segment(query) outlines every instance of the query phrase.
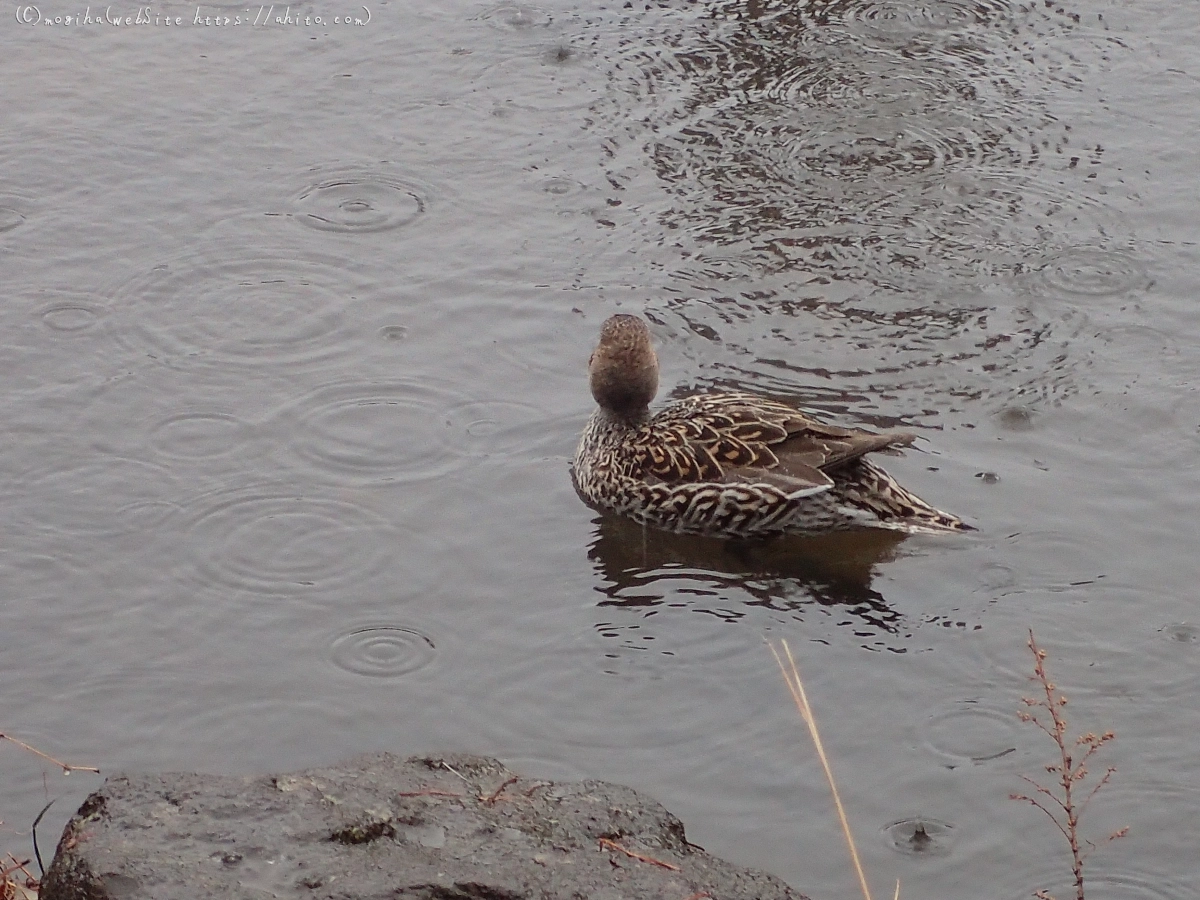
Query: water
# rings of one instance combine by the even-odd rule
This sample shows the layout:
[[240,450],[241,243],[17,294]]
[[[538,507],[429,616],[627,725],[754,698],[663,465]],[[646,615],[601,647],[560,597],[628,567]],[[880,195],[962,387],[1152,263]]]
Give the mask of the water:
[[[1048,739],[1016,718],[1031,670],[1026,630],[1035,629],[1076,731],[1117,731],[1096,767],[1119,767],[1084,819],[1095,839],[1127,823],[1131,834],[1092,856],[1090,896],[1195,897],[1200,865],[1191,837],[1200,799],[1195,743],[1200,666],[1194,556],[1200,413],[1197,294],[1197,24],[1187,5],[939,0],[596,5],[368,4],[366,25],[332,23],[363,8],[313,1],[289,10],[326,24],[283,24],[232,3],[200,10],[260,24],[196,25],[194,6],[151,6],[181,25],[31,25],[27,6],[0,24],[4,125],[0,140],[0,259],[4,268],[0,571],[5,600],[0,729],[68,761],[121,769],[257,772],[316,765],[359,751],[478,750],[537,776],[614,779],[650,792],[686,820],[690,838],[729,859],[771,870],[817,898],[854,890],[824,783],[762,638],[787,638],[796,651],[877,892],[899,877],[904,895],[1019,898],[1043,886],[1067,894],[1066,845],[1038,812],[1006,798],[1053,760]],[[750,548],[657,534],[595,516],[573,496],[565,466],[591,406],[582,371],[602,319],[617,310],[645,313],[660,347],[665,395],[734,386],[782,396],[841,422],[914,429],[928,439],[887,467],[925,498],[978,524],[979,535],[946,538],[846,535]],[[27,825],[50,796],[42,851],[97,778],[59,775],[9,745],[0,781],[5,847],[28,856]],[[40,17],[86,15],[61,3]]]

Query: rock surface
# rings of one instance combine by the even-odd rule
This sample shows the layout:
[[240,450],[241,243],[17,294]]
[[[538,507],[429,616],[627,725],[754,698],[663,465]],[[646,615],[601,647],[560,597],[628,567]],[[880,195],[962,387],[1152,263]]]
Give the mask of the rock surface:
[[493,759],[462,755],[403,758],[385,754],[357,758],[344,764],[285,775],[246,778],[184,774],[116,776],[88,798],[65,829],[41,888],[41,900],[204,900],[208,898],[308,898],[312,900],[650,900],[807,900],[771,875],[733,866],[686,842],[682,823],[658,804],[623,786],[600,782],[556,783],[521,778]]

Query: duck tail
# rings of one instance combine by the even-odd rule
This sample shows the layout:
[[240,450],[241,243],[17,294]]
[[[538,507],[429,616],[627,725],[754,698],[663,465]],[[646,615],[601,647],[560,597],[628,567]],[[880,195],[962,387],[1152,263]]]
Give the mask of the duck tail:
[[879,519],[877,526],[912,533],[932,533],[936,534],[970,532],[977,530],[958,517],[932,506],[902,486],[882,468],[865,459],[859,459],[845,469],[847,479],[843,492],[851,502],[870,510]]

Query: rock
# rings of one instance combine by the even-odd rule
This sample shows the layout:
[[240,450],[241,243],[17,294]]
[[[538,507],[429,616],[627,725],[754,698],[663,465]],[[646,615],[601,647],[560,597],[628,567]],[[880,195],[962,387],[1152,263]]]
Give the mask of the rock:
[[384,754],[360,757],[340,765],[283,775],[248,778],[183,774],[116,776],[89,797],[66,827],[41,888],[41,900],[202,900],[209,898],[293,897],[323,900],[661,900],[808,900],[771,875],[736,867],[687,842],[682,823],[656,803],[625,787],[596,781],[558,783],[522,778],[492,759],[463,755],[402,758]]

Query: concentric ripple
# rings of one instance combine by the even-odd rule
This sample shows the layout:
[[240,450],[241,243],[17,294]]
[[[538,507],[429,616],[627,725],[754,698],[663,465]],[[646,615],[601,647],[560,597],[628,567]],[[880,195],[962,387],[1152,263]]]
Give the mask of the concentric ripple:
[[388,325],[380,328],[378,334],[383,340],[391,342],[400,342],[407,338],[408,334],[408,330],[407,326],[401,325]]
[[828,14],[836,10],[840,12],[842,20],[848,28],[878,36],[895,38],[898,34],[943,30],[962,29],[995,21],[1010,12],[1011,6],[1002,0],[917,0],[910,2],[903,0],[835,0],[829,4],[816,3]]
[[[1166,703],[1181,702],[1194,695],[1200,684],[1200,643],[1196,643],[1194,625],[1156,626],[1145,621],[1141,611],[1163,607],[1170,600],[1147,588],[1106,580],[1082,581],[1079,587],[1104,627],[1086,622],[1073,631],[1038,641],[1052,662],[1055,682],[1073,699],[1098,698],[1107,701],[1115,697]],[[1028,673],[1019,654],[1009,652],[1013,648],[993,643],[984,643],[988,667],[1016,685],[1028,683]]]
[[295,218],[304,225],[319,230],[352,234],[375,232],[399,228],[413,223],[426,211],[429,201],[429,189],[411,180],[384,172],[367,169],[347,169],[340,171],[322,172],[319,179],[302,190],[295,199]]
[[617,184],[649,154],[655,173],[676,201],[649,225],[645,240],[684,244],[690,255],[732,256],[771,272],[910,290],[954,279],[1005,279],[1039,267],[1038,255],[1062,253],[1063,241],[1107,243],[1127,228],[1094,182],[1103,150],[1076,145],[1070,124],[1059,120],[1044,84],[1068,78],[1083,84],[1106,54],[1092,54],[1093,66],[1051,48],[1075,36],[1082,52],[1105,43],[1101,34],[1075,34],[1070,16],[1003,0],[818,0],[799,5],[768,1],[750,18],[729,2],[710,20],[663,21],[663,33],[652,34],[657,52],[619,48],[610,75],[614,95],[595,109],[620,137],[607,141],[609,181]]
[[[1122,827],[1129,826],[1129,834],[1121,841],[1123,851],[1132,855],[1148,851],[1160,860],[1195,859],[1194,824],[1200,812],[1200,790],[1193,779],[1178,771],[1171,775],[1144,777],[1142,769],[1153,771],[1153,767],[1141,765],[1150,761],[1137,754],[1137,766],[1119,765],[1117,774],[1105,785],[1089,808],[1084,821],[1093,837],[1102,837]],[[1132,731],[1118,733],[1117,744]],[[1189,766],[1188,775],[1195,771]]]
[[[280,413],[284,433],[292,435],[290,450],[307,464],[337,481],[354,484],[413,482],[442,476],[464,465],[469,457],[461,440],[461,430],[450,422],[446,412],[466,402],[459,392],[437,381],[412,379],[374,382],[342,382],[326,385],[289,404]],[[468,423],[476,420],[469,414]]]
[[889,135],[865,135],[853,132],[816,135],[793,145],[791,157],[805,169],[831,177],[855,180],[916,174],[927,174],[941,167],[946,154],[934,141],[918,133],[899,131]]
[[407,675],[429,664],[434,658],[436,647],[432,639],[414,628],[390,624],[376,624],[356,627],[338,636],[331,644],[330,655],[332,662],[340,668],[351,673],[370,677],[391,678]]
[[480,14],[477,19],[493,27],[503,30],[523,31],[551,26],[554,17],[547,11],[534,5],[505,3],[495,6]]
[[186,460],[206,459],[233,453],[245,439],[249,430],[249,425],[232,414],[216,412],[185,412],[172,415],[156,424],[152,429],[150,439],[155,450],[165,457]]
[[[1112,213],[1069,180],[1038,179],[1034,173],[1045,143],[1062,141],[1060,134],[1039,135],[1057,126],[1036,112],[1014,115],[1007,100],[992,102],[993,113],[977,100],[947,105],[941,93],[970,95],[969,88],[933,68],[927,73],[875,73],[883,84],[899,83],[894,100],[861,95],[848,112],[833,98],[805,106],[773,100],[717,104],[689,117],[673,129],[660,129],[647,145],[659,177],[685,198],[691,198],[698,185],[717,194],[716,205],[696,208],[684,198],[667,216],[670,228],[689,231],[701,244],[751,243],[764,266],[825,274],[839,280],[865,279],[903,284],[907,272],[946,269],[948,274],[1012,273],[1030,265],[1028,258],[1046,247],[1048,222],[1097,239],[1111,231]],[[792,94],[802,87],[802,72],[790,72],[797,81],[781,89]],[[926,86],[924,93],[904,96],[905,85]]]
[[82,462],[52,463],[39,471],[25,472],[19,482],[28,491],[34,505],[27,514],[32,521],[70,533],[93,535],[125,534],[156,529],[179,510],[179,486],[169,468],[136,459],[106,456],[97,456]]
[[781,104],[784,109],[793,110],[800,105],[821,108],[838,107],[851,112],[880,114],[937,109],[951,99],[967,102],[975,99],[979,89],[968,80],[941,66],[928,64],[907,70],[896,67],[888,72],[878,60],[873,66],[863,66],[859,60],[829,52],[812,59],[803,58],[779,73],[775,80],[763,87],[763,95]]
[[388,561],[388,546],[395,539],[388,521],[359,505],[331,497],[309,496],[287,486],[266,486],[205,495],[191,504],[202,508],[188,527],[189,543],[195,550],[197,575],[205,582],[260,594],[324,593],[353,581],[367,579],[382,569]]
[[538,436],[539,427],[544,421],[544,413],[535,405],[510,401],[470,401],[452,407],[447,411],[445,419],[452,429],[461,452],[474,456],[500,457],[527,446]]
[[1039,271],[1046,284],[1055,289],[1070,294],[1097,297],[1125,294],[1148,285],[1149,278],[1144,267],[1129,255],[1118,251],[1106,251],[1090,249],[1078,249],[1062,253],[1042,264]]
[[459,389],[431,379],[399,379],[374,382],[342,382],[326,385],[294,401],[279,412],[283,432],[292,435],[290,449],[306,463],[338,481],[350,483],[407,483],[445,476],[475,458],[505,456],[525,446],[533,438],[544,415],[532,404],[509,401],[467,400]]
[[35,297],[42,302],[32,313],[43,326],[57,335],[64,336],[77,334],[93,328],[109,314],[111,308],[86,293],[63,290],[37,291]]
[[559,176],[551,176],[544,179],[541,183],[541,191],[556,197],[562,197],[584,193],[587,189],[582,182]]
[[1015,711],[1000,711],[978,701],[966,700],[957,702],[949,709],[937,714],[926,721],[923,731],[926,745],[932,751],[956,764],[969,763],[986,763],[1014,753],[1018,743],[1017,726],[1019,722]]
[[121,313],[110,317],[116,337],[136,351],[172,366],[251,367],[305,367],[324,363],[352,351],[353,318],[347,314],[365,285],[337,262],[285,253],[224,257],[214,252],[213,256],[163,264],[117,289],[112,303]]
[[607,87],[603,74],[599,71],[591,54],[574,48],[569,43],[558,43],[509,56],[487,67],[481,77],[480,86],[469,101],[478,106],[482,100],[493,116],[503,117],[522,111],[550,113],[584,110],[593,103]]
[[[1114,870],[1111,863],[1101,855],[1093,862],[1089,861],[1087,879],[1087,896],[1096,900],[1196,900],[1200,895],[1200,891],[1194,882],[1172,877],[1162,871],[1140,872],[1126,865]],[[992,895],[1007,900],[1025,900],[1041,891],[1057,897],[1068,896],[1075,890],[1069,866],[1063,867],[1060,862],[1056,867],[1045,867],[1045,871],[1030,873],[1027,866],[1010,867],[1014,870],[1007,884],[992,885]],[[1195,851],[1190,848],[1183,851],[1183,856],[1174,858],[1187,859]],[[1162,858],[1172,858],[1160,849],[1155,847],[1155,855],[1162,853]],[[1099,835],[1101,841],[1107,835]],[[1038,880],[1039,873],[1044,880]]]
[[[1042,529],[1024,529],[1006,536],[1004,545],[1009,559],[1021,559],[1020,565],[1016,566],[1015,580],[1007,589],[1013,594],[1095,594],[1111,569],[1111,559],[1086,536],[1064,530]],[[1023,429],[1028,419],[1019,411],[1013,419]]]
[[[1086,331],[1089,319],[1075,308],[1058,309],[1035,301],[992,305],[982,298],[961,297],[949,300],[908,292],[877,291],[867,300],[838,301],[824,297],[760,296],[737,311],[750,322],[742,323],[730,316],[730,302],[684,303],[662,316],[666,327],[722,344],[725,358],[739,361],[707,364],[711,377],[757,390],[795,395],[798,385],[832,385],[843,399],[881,393],[908,394],[899,407],[907,412],[924,407],[923,395],[941,409],[955,398],[994,398],[1008,405],[1030,408],[1074,395],[1086,386],[1093,360],[1093,345],[1072,340]],[[682,283],[695,276],[685,272],[677,274]],[[776,324],[763,334],[765,322]]]
[[780,173],[793,178],[809,173],[842,181],[894,180],[926,177],[953,165],[988,155],[993,137],[952,121],[944,122],[918,115],[884,118],[874,115],[864,115],[831,127],[790,134],[775,126],[764,128],[758,137],[767,139],[763,148],[764,158],[778,157]]
[[884,827],[882,831],[889,846],[898,852],[913,855],[943,855],[949,852],[953,837],[954,826],[948,822],[928,817],[911,817],[894,822]]

